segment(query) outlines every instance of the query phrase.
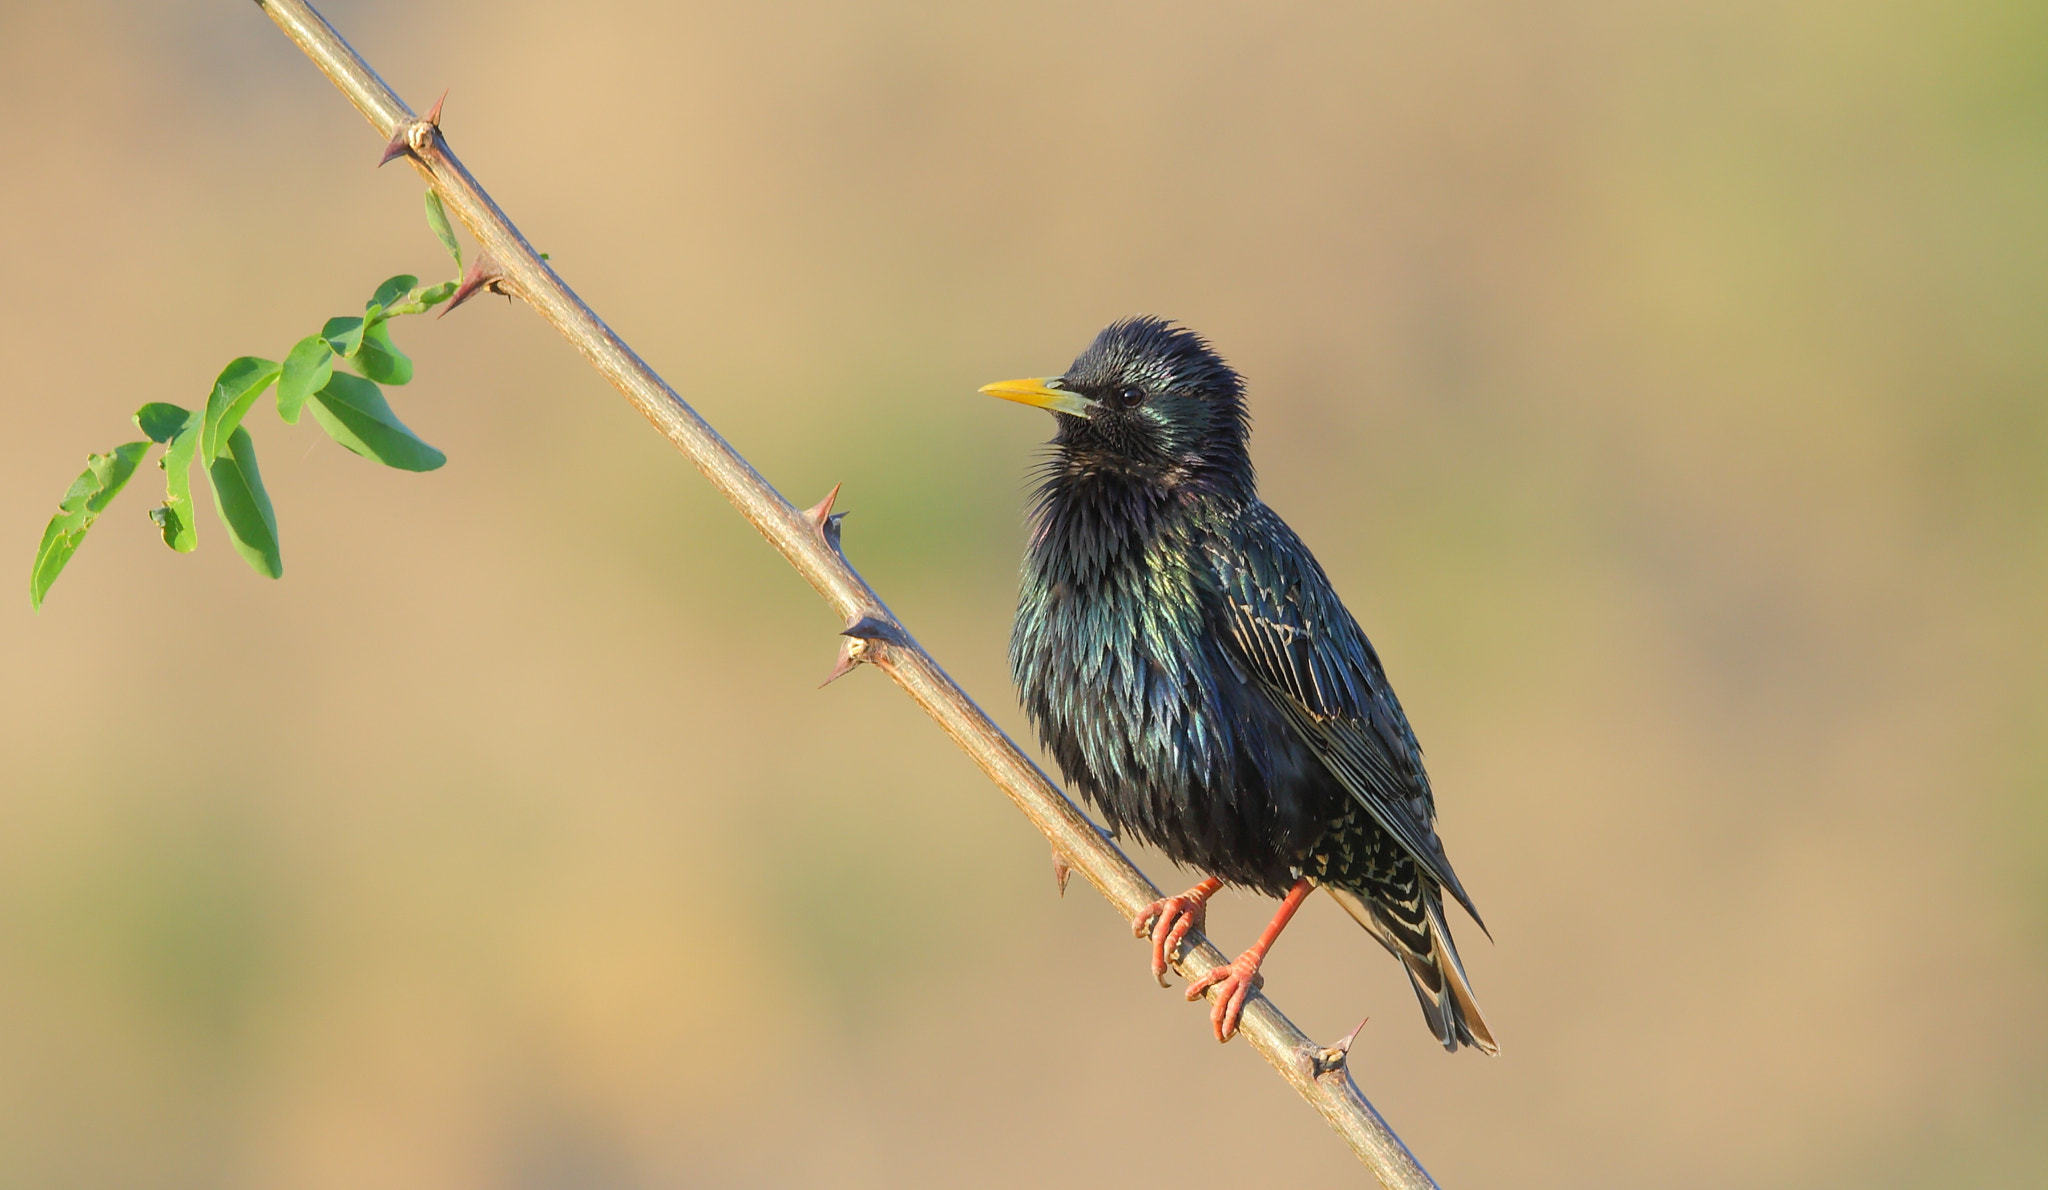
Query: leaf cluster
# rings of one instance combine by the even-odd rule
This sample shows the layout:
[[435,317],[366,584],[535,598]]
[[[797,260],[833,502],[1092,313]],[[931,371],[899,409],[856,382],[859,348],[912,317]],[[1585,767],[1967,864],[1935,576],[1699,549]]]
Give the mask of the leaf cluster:
[[[417,437],[395,414],[379,386],[403,386],[413,379],[413,363],[390,338],[394,318],[423,312],[450,299],[459,284],[452,280],[424,287],[414,275],[396,275],[377,286],[360,315],[336,316],[294,345],[281,363],[252,355],[235,359],[220,372],[202,409],[155,401],[136,410],[133,421],[146,438],[89,457],[87,467],[66,493],[44,534],[32,568],[30,594],[36,609],[99,516],[127,484],[154,443],[166,448],[157,462],[167,478],[165,501],[149,513],[167,546],[182,553],[196,549],[197,537],[190,471],[195,461],[204,468],[217,514],[239,554],[261,575],[281,577],[282,565],[275,514],[258,467],[253,438],[243,421],[261,396],[275,388],[277,413],[285,423],[296,424],[305,410],[333,440],[359,455],[401,470],[423,472],[440,468],[446,455]],[[437,194],[427,191],[428,223],[460,268],[461,253]]]

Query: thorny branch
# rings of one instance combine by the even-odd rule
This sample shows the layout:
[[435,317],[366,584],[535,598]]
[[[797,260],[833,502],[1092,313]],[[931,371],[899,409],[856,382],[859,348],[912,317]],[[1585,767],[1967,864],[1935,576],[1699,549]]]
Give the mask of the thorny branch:
[[[389,142],[387,158],[406,155],[475,236],[482,250],[463,287],[465,294],[481,289],[518,296],[543,316],[711,481],[843,618],[848,626],[836,675],[865,662],[889,675],[946,731],[1051,841],[1063,885],[1067,868],[1083,875],[1127,921],[1162,894],[1046,777],[924,651],[841,554],[831,496],[809,510],[799,510],[777,492],[558,278],[451,151],[439,128],[439,103],[426,119],[416,116],[315,10],[301,0],[255,0]],[[1344,1062],[1348,1041],[1323,1048],[1301,1033],[1264,995],[1254,993],[1244,1011],[1241,1030],[1252,1046],[1324,1116],[1389,1190],[1434,1189],[1435,1183],[1359,1091]],[[1199,975],[1229,959],[1197,934],[1175,964],[1183,976]]]

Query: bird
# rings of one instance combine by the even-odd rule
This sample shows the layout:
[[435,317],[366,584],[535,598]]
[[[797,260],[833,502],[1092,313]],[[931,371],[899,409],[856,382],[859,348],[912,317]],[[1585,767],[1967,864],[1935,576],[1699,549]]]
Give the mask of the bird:
[[1161,983],[1189,932],[1205,927],[1207,901],[1227,885],[1282,899],[1273,919],[1249,950],[1191,982],[1187,1000],[1217,988],[1209,1020],[1219,1043],[1234,1035],[1267,953],[1310,892],[1320,886],[1405,967],[1431,1032],[1449,1052],[1465,1045],[1493,1055],[1498,1047],[1476,1004],[1445,916],[1445,891],[1485,930],[1437,835],[1434,798],[1416,738],[1373,647],[1300,537],[1257,496],[1244,380],[1202,336],[1171,320],[1139,315],[1110,323],[1060,376],[993,382],[981,393],[1051,411],[1057,427],[1029,506],[1029,530],[1010,645],[1011,676],[1043,747],[1115,835],[1132,834],[1204,878],[1184,893],[1151,902],[1132,924],[1152,944],[1152,973]]

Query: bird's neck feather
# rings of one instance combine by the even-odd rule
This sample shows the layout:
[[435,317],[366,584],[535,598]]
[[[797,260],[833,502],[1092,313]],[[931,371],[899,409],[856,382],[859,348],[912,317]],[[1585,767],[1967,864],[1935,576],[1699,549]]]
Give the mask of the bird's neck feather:
[[1044,580],[1086,586],[1118,567],[1141,562],[1158,538],[1183,521],[1197,493],[1165,485],[1158,477],[1124,468],[1094,466],[1072,460],[1058,460],[1037,493],[1030,546],[1035,564]]

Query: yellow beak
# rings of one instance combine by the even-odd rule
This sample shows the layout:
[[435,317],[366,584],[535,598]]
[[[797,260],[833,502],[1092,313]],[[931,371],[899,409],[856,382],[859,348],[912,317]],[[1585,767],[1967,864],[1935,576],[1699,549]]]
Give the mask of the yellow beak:
[[1095,407],[1094,401],[1063,388],[1061,378],[1029,378],[992,383],[979,389],[981,393],[1024,404],[1078,417],[1087,417]]

